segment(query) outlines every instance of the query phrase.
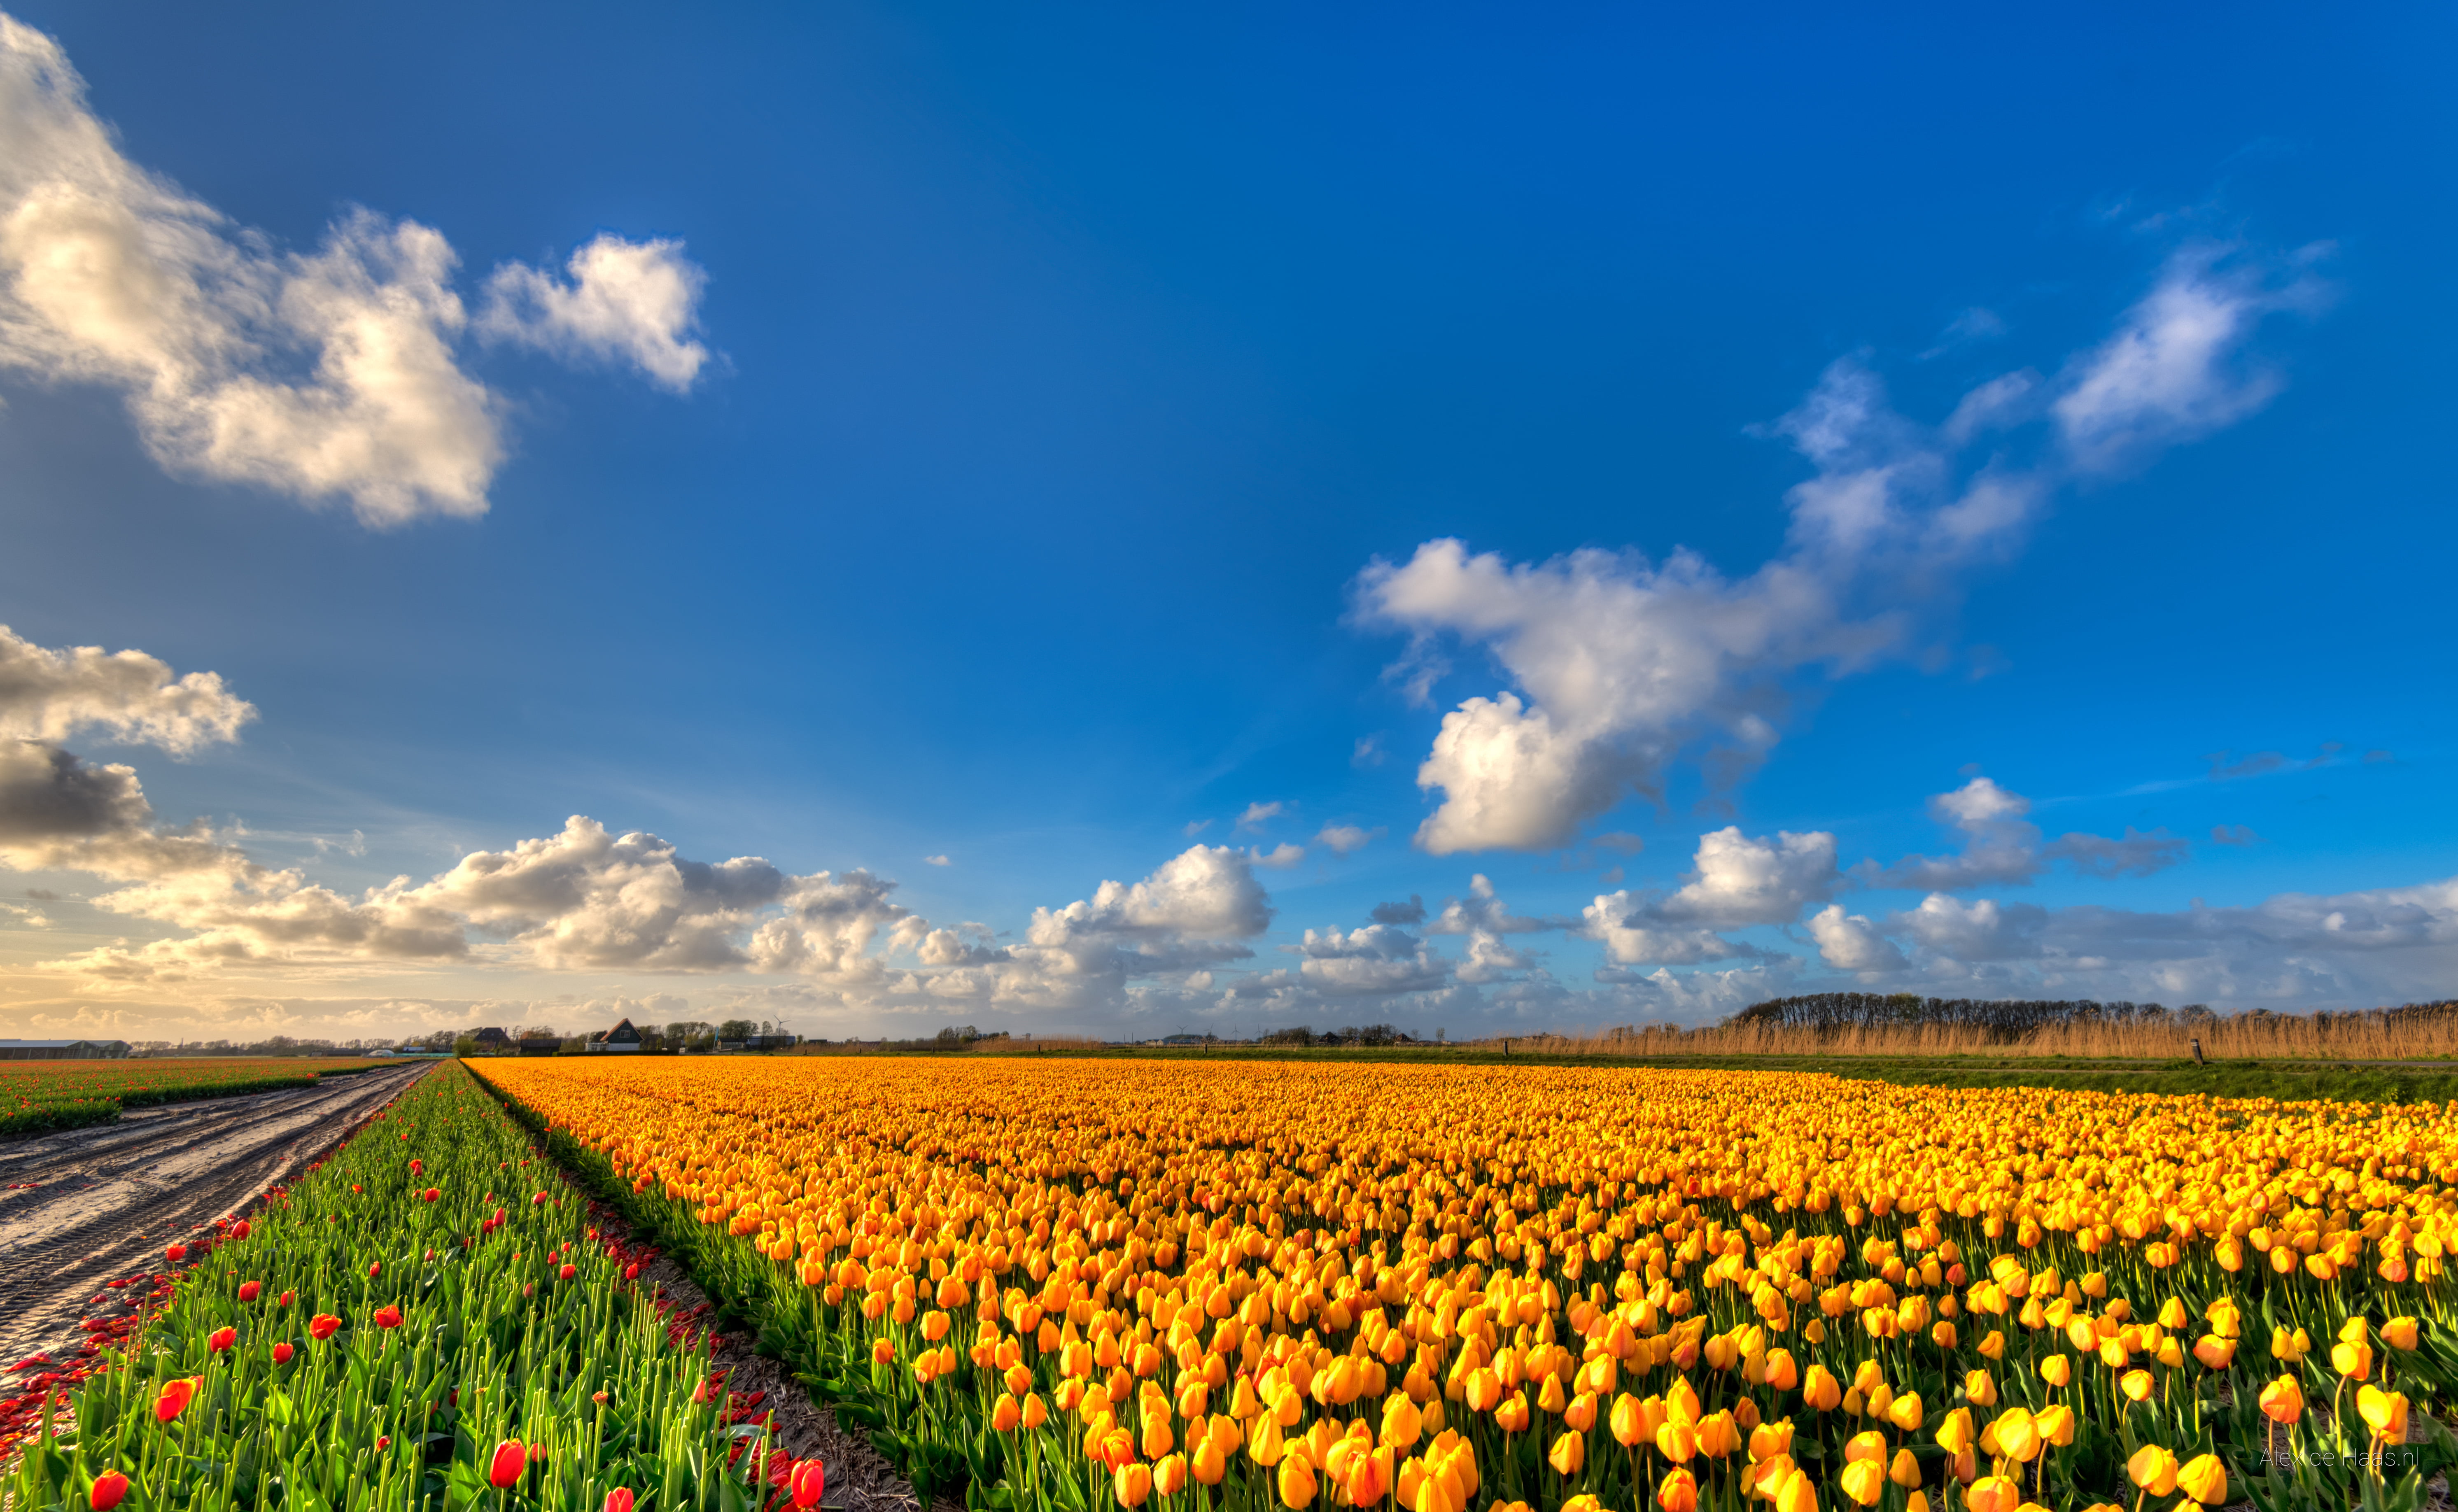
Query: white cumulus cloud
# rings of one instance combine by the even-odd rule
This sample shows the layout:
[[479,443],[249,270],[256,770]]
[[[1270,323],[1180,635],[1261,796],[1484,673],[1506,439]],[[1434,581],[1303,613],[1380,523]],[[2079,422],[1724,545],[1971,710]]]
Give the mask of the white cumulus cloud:
[[1865,916],[1847,915],[1841,904],[1830,904],[1809,920],[1809,929],[1818,945],[1822,961],[1836,969],[1856,972],[1890,971],[1902,968],[1906,963],[1903,954]]
[[218,673],[192,673],[179,676],[161,659],[132,649],[110,653],[97,647],[49,649],[35,645],[0,624],[0,737],[58,743],[76,734],[93,733],[119,742],[151,744],[181,756],[208,745],[235,740],[241,726],[257,715],[253,706],[230,693]]
[[[2074,477],[2209,431],[2252,412],[2276,383],[2246,365],[2248,341],[2265,312],[2311,301],[2302,279],[2282,289],[2222,259],[2199,254],[2176,259],[2114,336],[2053,381],[2009,374],[1976,386],[1946,425],[1925,429],[1892,411],[1879,378],[1854,358],[1833,363],[1799,407],[1773,425],[1817,470],[1786,494],[1790,522],[1782,552],[1743,577],[1730,577],[1687,549],[1661,558],[1587,549],[1544,562],[1513,563],[1449,539],[1424,542],[1406,562],[1373,561],[1356,583],[1360,621],[1407,632],[1410,646],[1388,674],[1420,700],[1452,667],[1441,648],[1454,641],[1489,651],[1509,686],[1467,698],[1445,715],[1417,780],[1442,800],[1415,835],[1427,852],[1552,848],[1634,793],[1657,793],[1669,765],[1695,745],[1719,786],[1749,771],[1776,744],[1788,679],[1813,669],[1844,676],[1910,649],[1921,612],[1951,605],[1971,567],[2010,555],[2056,489]],[[2046,421],[2064,443],[2050,461],[2020,468],[1972,449],[1985,436]]]
[[[85,86],[53,38],[0,14],[0,364],[43,381],[98,384],[119,390],[145,445],[167,470],[210,481],[252,485],[311,502],[345,499],[365,524],[390,527],[429,515],[476,516],[506,453],[499,399],[461,366],[457,349],[469,320],[453,282],[459,259],[437,230],[360,209],[342,215],[314,252],[287,252],[125,157],[86,103]],[[700,280],[671,241],[635,244],[602,237],[575,258],[570,285],[514,264],[502,270],[490,329],[570,355],[621,357],[671,387],[686,387],[706,353],[684,340]]]
[[633,364],[660,385],[678,393],[687,391],[709,360],[708,350],[689,334],[696,328],[705,273],[682,255],[682,242],[666,239],[634,242],[604,233],[572,255],[568,282],[516,261],[499,268],[488,282],[489,300],[477,323],[484,337],[534,348],[564,359]]
[[1963,832],[1965,842],[1961,853],[1941,857],[1913,854],[1885,868],[1867,860],[1853,867],[1854,878],[1868,886],[1950,891],[1990,885],[2027,885],[2060,860],[2081,874],[2094,877],[2147,876],[2186,860],[2191,848],[2186,840],[2161,830],[2146,834],[2128,826],[2121,838],[2071,832],[2044,844],[2041,830],[2029,820],[2030,801],[1984,777],[1973,777],[1964,787],[1929,798],[1929,814],[1941,823]]

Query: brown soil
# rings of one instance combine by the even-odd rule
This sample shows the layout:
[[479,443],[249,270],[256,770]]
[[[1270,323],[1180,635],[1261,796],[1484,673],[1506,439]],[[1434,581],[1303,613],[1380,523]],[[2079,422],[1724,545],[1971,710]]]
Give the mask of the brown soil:
[[313,1087],[130,1110],[115,1122],[0,1144],[0,1365],[41,1351],[64,1361],[80,1353],[90,1331],[81,1320],[123,1315],[146,1288],[113,1289],[106,1283],[161,1273],[168,1245],[198,1238],[218,1218],[241,1214],[269,1189],[289,1182],[430,1067],[423,1066],[330,1078]]

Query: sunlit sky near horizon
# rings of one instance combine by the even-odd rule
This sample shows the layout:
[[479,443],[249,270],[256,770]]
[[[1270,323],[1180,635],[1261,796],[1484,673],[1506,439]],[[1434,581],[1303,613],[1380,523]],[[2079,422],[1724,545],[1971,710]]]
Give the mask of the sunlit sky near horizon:
[[1422,1034],[1712,1021],[1761,998],[1827,988],[2310,1009],[2458,994],[2458,865],[2447,600],[2452,152],[2447,10],[2395,5],[2322,27],[2289,8],[1817,10],[954,8],[194,8],[19,5],[0,37],[0,1035],[383,1036],[464,1025],[764,1017],[809,1034],[1219,1031],[1389,1022]]

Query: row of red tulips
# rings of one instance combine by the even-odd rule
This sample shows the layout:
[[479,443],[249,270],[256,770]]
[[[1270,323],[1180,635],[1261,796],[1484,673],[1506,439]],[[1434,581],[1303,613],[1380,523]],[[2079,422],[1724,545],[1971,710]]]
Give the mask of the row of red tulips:
[[281,1509],[347,1512],[488,1507],[588,1512],[724,1512],[818,1503],[825,1473],[777,1452],[759,1404],[731,1398],[696,1320],[676,1318],[637,1279],[649,1255],[605,1232],[588,1203],[456,1065],[442,1066],[299,1184],[205,1245],[172,1247],[172,1285],[124,1350],[82,1383],[62,1383],[0,1491],[13,1512]]

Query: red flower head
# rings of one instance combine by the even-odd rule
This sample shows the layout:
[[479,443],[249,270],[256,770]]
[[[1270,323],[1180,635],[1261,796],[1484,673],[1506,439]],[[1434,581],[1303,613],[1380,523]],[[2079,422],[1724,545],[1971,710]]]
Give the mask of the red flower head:
[[507,1220],[507,1211],[501,1207],[497,1207],[490,1220],[495,1227],[501,1227]]
[[624,1279],[628,1281],[636,1280],[640,1273],[640,1266],[636,1261],[625,1267]]
[[634,1493],[628,1488],[618,1487],[609,1492],[600,1512],[634,1512],[635,1501]]
[[278,1306],[284,1308],[292,1306],[295,1301],[295,1291],[286,1290],[278,1297]]
[[389,1448],[392,1440],[387,1436],[380,1436],[375,1446],[378,1453],[382,1453]]
[[517,1440],[503,1440],[495,1449],[490,1468],[490,1484],[498,1489],[509,1489],[519,1481],[525,1472],[527,1456],[525,1446]]
[[232,1348],[236,1342],[237,1335],[235,1327],[226,1326],[212,1333],[207,1339],[209,1353],[219,1353]]
[[561,1266],[558,1273],[559,1279],[566,1280],[572,1280],[576,1274],[576,1265],[567,1263]]
[[258,1300],[261,1290],[261,1282],[251,1280],[241,1284],[239,1290],[239,1300],[244,1303],[252,1303]]
[[423,1191],[423,1200],[431,1204],[437,1202],[440,1198],[440,1189],[431,1187]]
[[542,1191],[534,1194],[532,1201],[533,1206],[544,1206],[548,1201],[548,1194]]
[[320,1341],[330,1338],[341,1327],[342,1321],[338,1316],[320,1313],[311,1317],[309,1325],[310,1336]]
[[373,1315],[373,1321],[379,1328],[391,1329],[400,1326],[403,1320],[402,1311],[396,1306],[387,1305],[377,1310]]
[[276,1343],[272,1352],[273,1360],[277,1365],[285,1364],[292,1358],[295,1353],[294,1347],[286,1341]]
[[129,1478],[113,1468],[105,1471],[95,1479],[91,1491],[89,1504],[96,1512],[106,1512],[119,1505],[130,1486]]
[[416,1175],[423,1173],[423,1161],[414,1157],[409,1164],[410,1174]]
[[191,1401],[199,1383],[196,1377],[175,1378],[165,1383],[157,1398],[155,1409],[158,1421],[166,1424],[177,1419]]
[[367,1274],[370,1278],[374,1278],[380,1275],[382,1269],[382,1261],[370,1262]]
[[188,1253],[187,1246],[182,1243],[174,1243],[166,1249],[166,1262],[172,1264],[177,1264],[185,1260]]
[[788,1484],[794,1505],[800,1509],[818,1506],[823,1496],[825,1477],[823,1462],[816,1458],[797,1463],[791,1472]]
[[240,1239],[244,1239],[248,1237],[251,1232],[251,1226],[249,1220],[241,1219],[235,1226],[232,1232],[235,1238]]

